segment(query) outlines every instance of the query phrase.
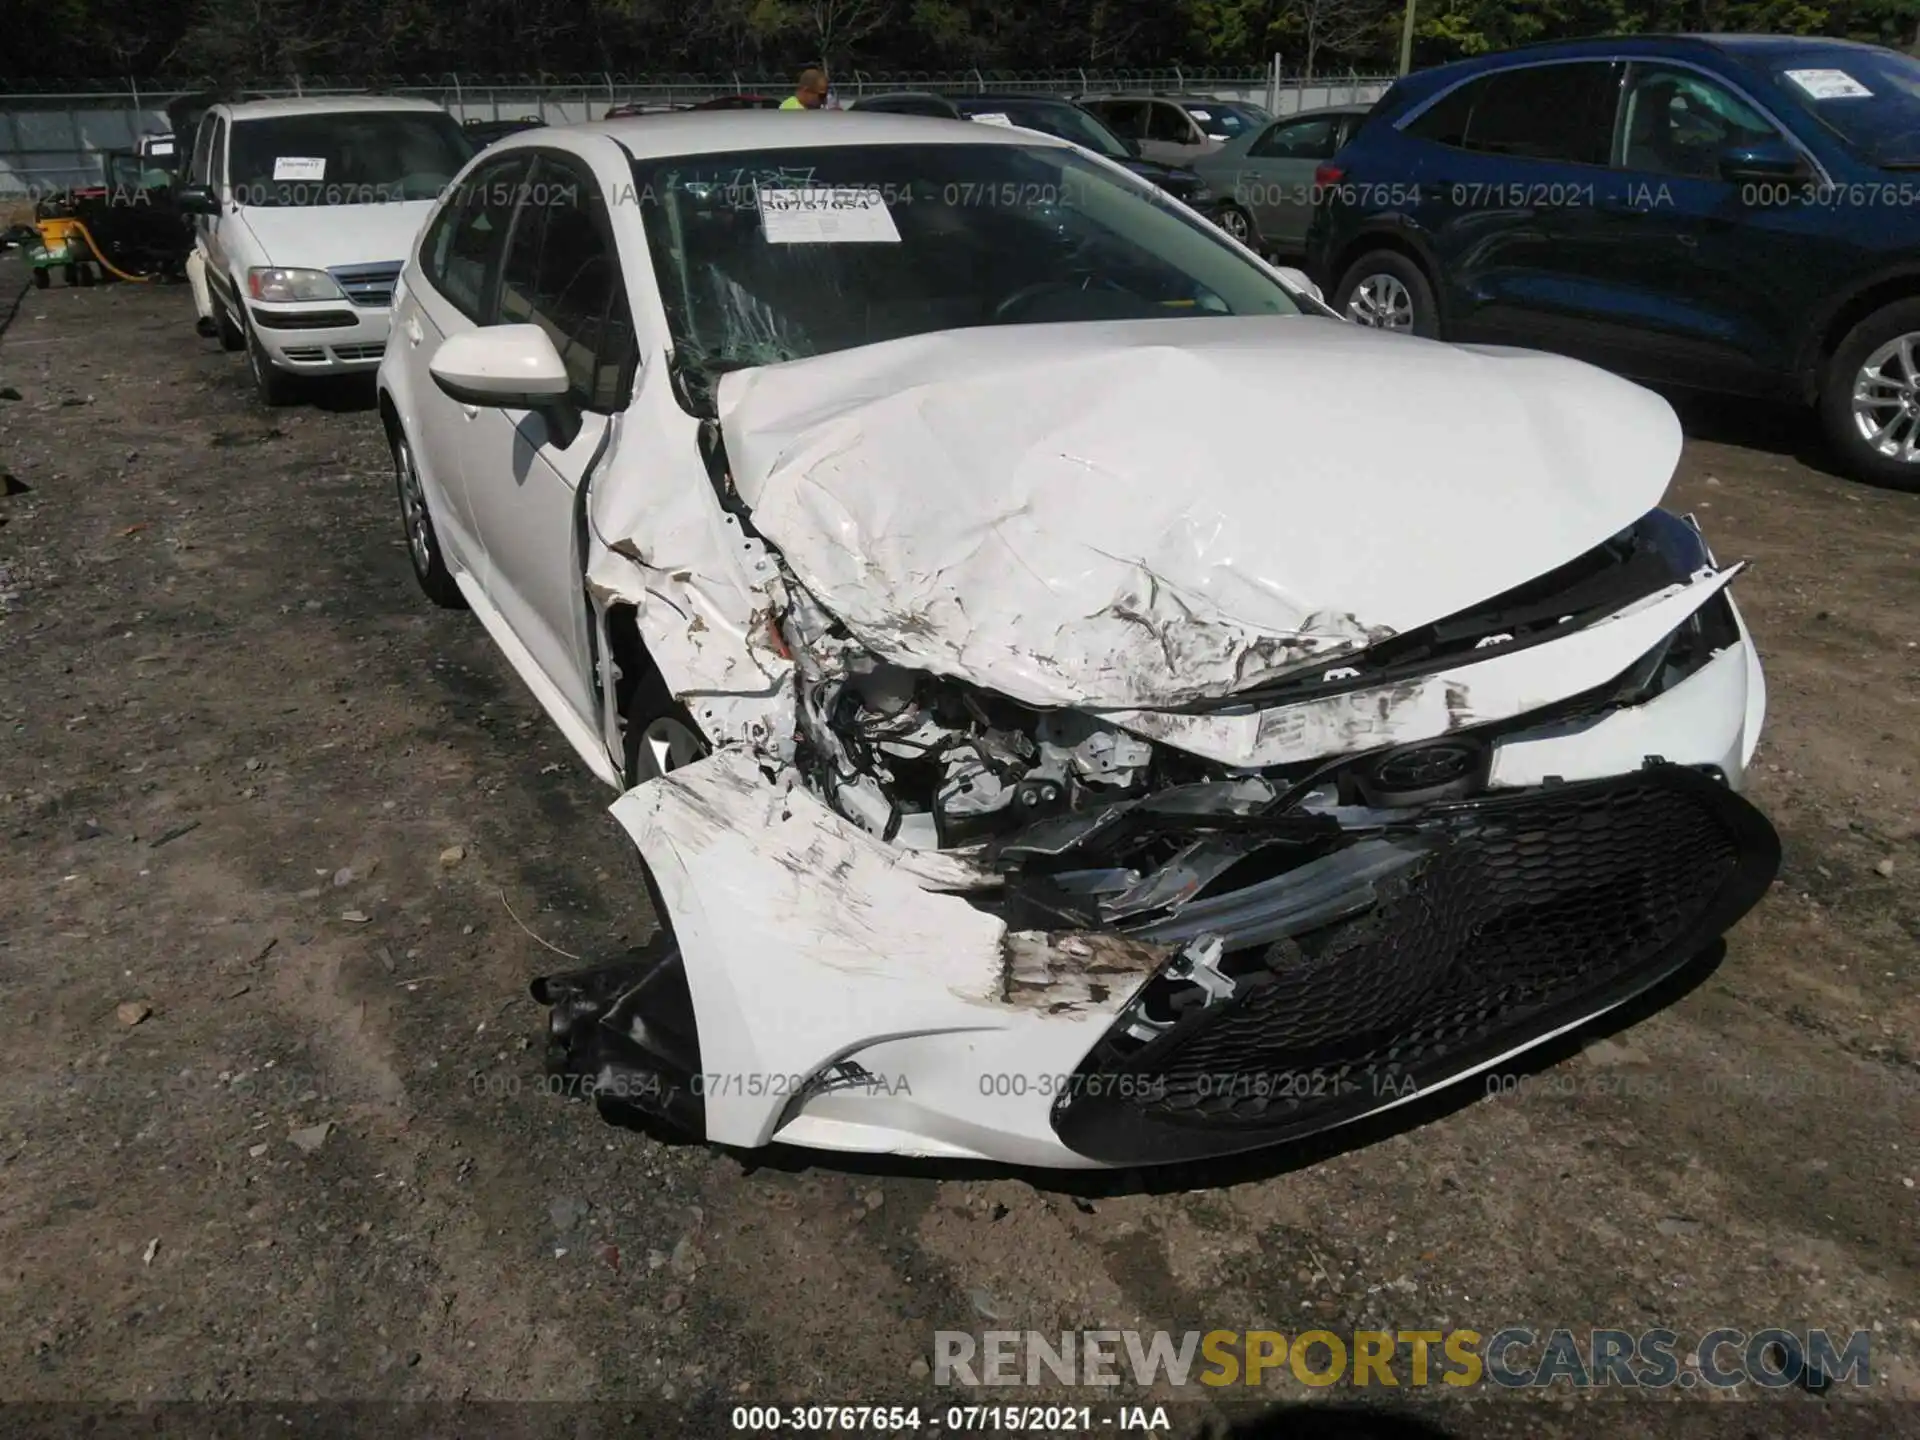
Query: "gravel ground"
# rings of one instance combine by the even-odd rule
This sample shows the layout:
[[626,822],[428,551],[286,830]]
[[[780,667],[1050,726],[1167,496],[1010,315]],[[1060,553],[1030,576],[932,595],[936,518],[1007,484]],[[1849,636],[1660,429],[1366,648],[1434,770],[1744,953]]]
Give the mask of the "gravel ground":
[[[283,412],[256,408],[239,359],[194,336],[184,287],[23,290],[24,267],[0,260],[0,471],[0,796],[0,1395],[18,1403],[566,1401],[487,1413],[547,1433],[723,1434],[740,1403],[1004,1402],[1034,1393],[938,1391],[927,1376],[935,1329],[1671,1329],[1692,1340],[1717,1326],[1871,1331],[1871,1388],[1726,1406],[1682,1387],[1662,1396],[1445,1393],[1415,1429],[1324,1428],[1329,1406],[1380,1396],[1273,1376],[1259,1394],[1294,1435],[1920,1434],[1920,1066],[1920,746],[1920,500],[1834,478],[1800,419],[1742,407],[1682,406],[1691,437],[1669,501],[1700,513],[1720,554],[1755,562],[1736,587],[1769,668],[1772,711],[1752,790],[1785,837],[1783,877],[1726,947],[1628,1018],[1565,1043],[1510,1095],[1463,1094],[1327,1144],[1206,1171],[1095,1180],[712,1151],[606,1127],[588,1106],[543,1091],[532,975],[639,940],[652,928],[634,856],[589,778],[470,617],[431,610],[410,576],[369,386],[332,387]],[[1219,1423],[1206,1400],[1165,1398],[1173,1434]],[[407,1408],[355,1416],[394,1429]]]

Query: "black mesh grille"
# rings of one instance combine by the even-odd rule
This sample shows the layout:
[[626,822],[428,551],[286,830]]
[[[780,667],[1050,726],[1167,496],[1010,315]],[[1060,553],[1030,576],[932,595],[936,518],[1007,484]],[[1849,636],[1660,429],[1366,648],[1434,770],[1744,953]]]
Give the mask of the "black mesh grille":
[[[1127,1034],[1125,1016],[1089,1055],[1053,1121],[1064,1142],[1095,1158],[1126,1161],[1220,1153],[1310,1133],[1462,1073],[1646,988],[1717,936],[1764,893],[1778,864],[1778,840],[1759,813],[1712,779],[1663,765],[1622,780],[1558,787],[1461,806],[1419,831],[1436,844],[1426,859],[1379,888],[1378,902],[1363,916],[1270,946],[1257,965],[1238,966],[1233,997],[1203,1007],[1194,993],[1174,1027],[1144,1044]],[[1131,1083],[1103,1086],[1094,1077],[1125,1074]]]

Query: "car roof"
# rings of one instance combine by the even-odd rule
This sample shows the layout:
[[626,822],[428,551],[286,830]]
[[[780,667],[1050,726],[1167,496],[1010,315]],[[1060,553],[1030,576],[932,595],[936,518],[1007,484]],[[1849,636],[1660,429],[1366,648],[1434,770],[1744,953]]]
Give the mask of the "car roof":
[[1274,115],[1274,121],[1287,121],[1296,119],[1351,114],[1367,114],[1375,102],[1367,101],[1315,107]]
[[945,118],[887,113],[744,111],[683,112],[643,118],[619,118],[525,132],[509,137],[489,153],[499,155],[511,147],[549,145],[570,133],[607,136],[619,143],[638,160],[736,151],[900,144],[958,144],[1065,147],[1068,143],[1036,132],[970,124],[963,126]]
[[441,105],[420,98],[374,95],[351,95],[238,102],[226,107],[234,121],[252,119],[339,113],[408,111],[447,114]]
[[1538,42],[1463,59],[1415,73],[1414,78],[1424,82],[1435,76],[1450,76],[1481,70],[1493,70],[1515,60],[1577,59],[1603,55],[1648,56],[1671,54],[1698,56],[1712,53],[1801,52],[1825,49],[1884,52],[1885,47],[1840,38],[1752,33],[1648,33],[1593,36],[1579,39]]
[[1886,47],[1839,37],[1761,33],[1730,33],[1705,35],[1695,34],[1677,37],[1702,43],[1728,51],[1768,51],[1797,52],[1829,49],[1855,51],[1886,51]]

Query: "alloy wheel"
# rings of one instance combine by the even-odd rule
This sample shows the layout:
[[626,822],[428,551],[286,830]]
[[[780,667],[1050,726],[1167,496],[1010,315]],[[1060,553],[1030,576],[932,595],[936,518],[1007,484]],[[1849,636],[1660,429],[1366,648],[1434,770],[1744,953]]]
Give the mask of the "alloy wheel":
[[1381,272],[1367,276],[1354,287],[1348,299],[1346,309],[1348,317],[1358,324],[1392,331],[1412,333],[1415,321],[1413,297],[1405,284],[1393,274]]
[[706,744],[693,729],[677,718],[666,716],[654,719],[641,733],[637,765],[641,780],[657,778],[701,759],[706,753]]
[[408,547],[417,572],[423,575],[428,573],[432,560],[431,540],[426,500],[407,442],[403,439],[396,439],[393,446],[394,461]]
[[1920,359],[1916,359],[1916,347],[1920,347],[1920,334],[1909,333],[1892,338],[1869,354],[1855,377],[1852,399],[1852,419],[1860,438],[1869,448],[1885,458],[1909,464],[1920,463]]

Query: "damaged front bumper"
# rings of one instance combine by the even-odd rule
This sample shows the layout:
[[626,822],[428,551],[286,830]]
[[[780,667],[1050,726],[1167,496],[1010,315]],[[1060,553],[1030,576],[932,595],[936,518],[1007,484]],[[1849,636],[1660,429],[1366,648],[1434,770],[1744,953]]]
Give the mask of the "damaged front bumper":
[[1722,569],[1692,526],[1658,511],[1592,552],[1466,612],[1221,698],[1145,712],[1038,710],[864,652],[796,587],[783,621],[795,679],[792,744],[726,742],[709,758],[628,791],[612,806],[652,875],[664,938],[630,962],[544,981],[535,993],[553,1008],[553,1066],[580,1076],[605,1110],[644,1114],[711,1141],[1087,1168],[1190,1160],[1294,1140],[1456,1082],[1616,1007],[1678,969],[1758,902],[1779,867],[1778,838],[1740,793],[1765,712],[1764,679]]
[[[1353,781],[1286,796],[1258,778],[1198,784],[1029,827],[985,856],[892,846],[736,747],[627,793],[612,807],[651,870],[672,939],[640,965],[543,982],[554,1009],[554,1065],[586,1076],[607,1110],[635,1109],[731,1147],[795,1146],[1060,1167],[1122,1166],[1200,1158],[1296,1139],[1460,1080],[1619,1005],[1676,970],[1758,902],[1779,865],[1774,831],[1736,791],[1758,725],[1757,670],[1743,639],[1658,698],[1595,720],[1554,721],[1483,740],[1471,734],[1353,761]],[[1392,805],[1367,800],[1384,778],[1402,786]],[[1407,799],[1423,778],[1435,799]]]

